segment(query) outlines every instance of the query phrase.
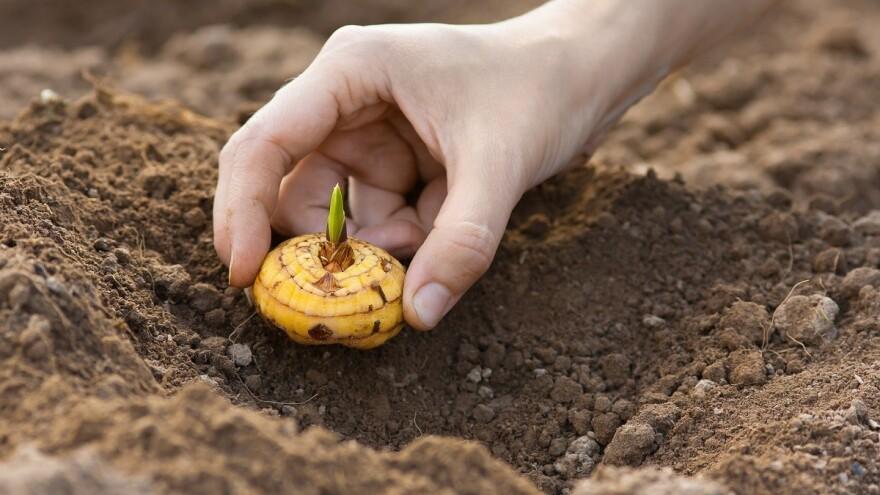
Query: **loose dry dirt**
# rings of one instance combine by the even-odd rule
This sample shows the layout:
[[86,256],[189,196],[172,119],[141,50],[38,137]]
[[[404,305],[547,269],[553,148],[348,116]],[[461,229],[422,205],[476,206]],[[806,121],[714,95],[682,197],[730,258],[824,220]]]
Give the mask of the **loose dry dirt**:
[[[112,8],[76,11],[78,25],[60,2],[10,2],[3,6],[33,25],[32,40],[0,29],[0,113],[0,228],[0,493],[535,493],[622,494],[880,493],[880,192],[880,35],[880,5],[866,1],[804,0],[783,5],[757,27],[675,77],[628,115],[592,161],[529,192],[515,212],[493,268],[435,332],[407,332],[376,351],[298,347],[256,317],[242,292],[226,287],[225,270],[213,254],[210,224],[217,151],[230,132],[281,83],[304,68],[334,24],[349,20],[490,19],[525,9],[523,3],[432,2],[421,12],[388,0],[360,14],[293,2],[221,2],[202,17],[163,12],[176,22],[137,21]],[[108,27],[83,38],[75,36],[82,25]],[[44,86],[63,98],[35,98]]]

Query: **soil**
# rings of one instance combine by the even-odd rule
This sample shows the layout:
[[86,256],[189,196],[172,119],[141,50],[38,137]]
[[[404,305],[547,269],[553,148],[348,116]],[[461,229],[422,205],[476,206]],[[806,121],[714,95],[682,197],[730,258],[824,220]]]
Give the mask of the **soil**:
[[[231,131],[282,82],[304,68],[343,14],[301,2],[219,2],[216,10],[164,11],[174,22],[137,21],[116,9],[77,9],[80,25],[110,26],[82,39],[63,2],[7,2],[4,7],[34,22],[33,39],[2,35],[0,84],[0,258],[0,491],[12,493],[531,493],[624,494],[880,493],[880,242],[879,35],[880,5],[864,0],[805,0],[782,5],[758,26],[674,77],[626,116],[591,162],[530,191],[518,206],[492,269],[434,332],[405,332],[375,352],[298,346],[256,317],[243,292],[227,287],[225,271],[213,252],[210,224],[217,151]],[[388,0],[344,20],[489,19],[527,4],[428,2],[422,12]],[[306,17],[268,15],[281,7],[310,13]]]

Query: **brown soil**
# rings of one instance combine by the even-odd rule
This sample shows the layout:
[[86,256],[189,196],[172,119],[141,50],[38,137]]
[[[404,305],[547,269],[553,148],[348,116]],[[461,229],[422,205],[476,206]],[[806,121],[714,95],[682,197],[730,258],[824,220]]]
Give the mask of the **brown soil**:
[[[228,19],[242,5],[223,1],[212,16],[133,33],[147,49],[135,49],[108,35],[95,47],[73,47],[63,8],[36,39],[65,48],[13,47],[0,54],[0,89],[1,109],[25,108],[0,128],[0,489],[13,493],[369,493],[532,493],[623,494],[646,493],[880,493],[880,323],[880,214],[869,212],[879,207],[880,39],[871,27],[880,19],[880,7],[868,1],[809,0],[783,6],[752,32],[720,49],[728,61],[703,60],[666,84],[616,128],[594,162],[534,189],[519,205],[492,269],[435,332],[408,332],[374,352],[296,346],[257,318],[241,291],[226,288],[225,272],[213,253],[210,222],[217,150],[239,121],[286,78],[304,68],[337,17],[305,18],[308,28],[213,26],[187,33],[174,31]],[[97,79],[158,99],[180,99],[186,104],[151,102],[106,88],[91,92],[77,73],[85,66]],[[419,15],[472,16],[456,2],[439,3]],[[81,22],[114,26],[124,21],[110,7]],[[23,102],[49,85],[68,99]],[[23,16],[39,17],[37,6],[59,2],[11,2]],[[264,17],[238,16],[234,24],[263,23]],[[378,8],[371,15],[408,19]]]

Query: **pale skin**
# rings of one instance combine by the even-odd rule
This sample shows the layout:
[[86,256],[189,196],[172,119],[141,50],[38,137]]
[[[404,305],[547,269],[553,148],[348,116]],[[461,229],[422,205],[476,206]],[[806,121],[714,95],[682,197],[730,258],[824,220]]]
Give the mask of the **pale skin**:
[[[214,244],[220,258],[229,268],[229,284],[240,287],[251,286],[270,247],[271,229],[289,235],[324,231],[331,188],[349,177],[349,235],[371,242],[399,257],[412,257],[406,276],[403,299],[405,321],[418,330],[431,330],[490,266],[512,210],[525,191],[562,171],[575,155],[591,153],[611,124],[667,75],[728,34],[753,22],[773,0],[554,0],[525,15],[496,24],[459,26],[435,24],[388,25],[341,28],[330,38],[308,69],[285,86],[234,135],[221,151],[214,207]],[[404,198],[420,184],[424,185],[414,205]]]

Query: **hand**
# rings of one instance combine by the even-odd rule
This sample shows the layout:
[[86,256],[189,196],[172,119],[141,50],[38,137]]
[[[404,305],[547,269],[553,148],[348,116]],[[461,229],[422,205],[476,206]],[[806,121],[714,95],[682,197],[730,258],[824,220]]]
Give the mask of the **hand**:
[[[284,87],[231,138],[220,154],[220,172],[214,206],[215,249],[230,270],[231,285],[250,286],[270,245],[270,226],[287,235],[321,231],[325,226],[329,190],[349,177],[349,234],[380,246],[401,257],[414,256],[407,272],[403,296],[404,314],[409,325],[422,330],[433,328],[491,263],[512,210],[524,191],[558,172],[574,155],[593,146],[606,128],[665,74],[670,64],[652,60],[639,31],[654,16],[619,7],[616,2],[554,1],[524,17],[486,26],[400,25],[342,28],[331,37],[308,69]],[[405,200],[418,185],[424,185],[414,205]]]

